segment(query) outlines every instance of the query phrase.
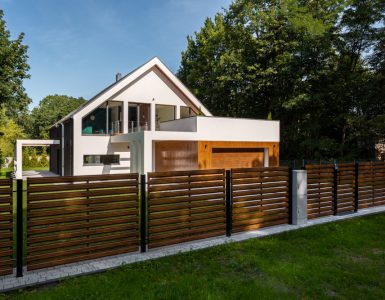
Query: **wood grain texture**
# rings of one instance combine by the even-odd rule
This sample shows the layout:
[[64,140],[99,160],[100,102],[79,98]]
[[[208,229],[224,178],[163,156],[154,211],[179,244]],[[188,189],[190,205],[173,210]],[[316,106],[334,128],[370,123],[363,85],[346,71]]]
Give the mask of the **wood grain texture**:
[[148,180],[149,184],[148,189],[148,247],[153,248],[220,235],[225,234],[225,173],[223,169],[216,170],[205,170],[162,172],[161,173],[155,172],[148,174]]
[[32,178],[27,180],[27,269],[32,270],[116,254],[125,253],[138,250],[139,245],[138,220],[138,174],[119,174],[117,175],[72,176],[49,178]]
[[234,168],[241,168],[262,167],[264,159],[263,148],[269,148],[269,166],[279,166],[279,143],[275,142],[242,142],[220,141],[198,141],[198,165],[199,169],[223,168],[227,169]]
[[13,249],[13,205],[12,188],[13,184],[11,179],[0,179],[0,263],[0,275],[5,275],[12,274],[13,268],[13,263],[12,259]]
[[232,184],[232,193],[233,205],[232,209],[233,231],[236,232],[251,230],[274,225],[288,223],[289,179],[289,169],[286,167],[271,167],[269,168],[239,168],[231,170]]

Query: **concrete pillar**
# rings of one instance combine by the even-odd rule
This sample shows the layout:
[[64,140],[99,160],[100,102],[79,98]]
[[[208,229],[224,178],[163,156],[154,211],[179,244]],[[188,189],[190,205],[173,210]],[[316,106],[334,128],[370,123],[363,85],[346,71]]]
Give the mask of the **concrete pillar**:
[[307,170],[293,170],[292,177],[293,178],[292,183],[292,225],[301,225],[307,223]]
[[151,120],[151,131],[155,131],[156,119],[156,106],[154,102],[153,103],[152,101],[150,110]]
[[17,140],[16,142],[15,151],[15,155],[14,168],[15,178],[18,179],[22,179],[22,145],[21,141]]
[[124,101],[123,102],[123,113],[122,111],[123,119],[123,133],[128,133],[128,127],[129,129],[128,124],[128,102]]
[[264,167],[269,167],[269,148],[264,148]]

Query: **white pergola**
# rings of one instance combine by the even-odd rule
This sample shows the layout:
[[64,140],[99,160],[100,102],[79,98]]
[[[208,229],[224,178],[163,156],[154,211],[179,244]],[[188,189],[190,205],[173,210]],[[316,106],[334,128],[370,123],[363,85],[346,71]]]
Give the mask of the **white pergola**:
[[61,141],[57,140],[27,140],[22,139],[24,140],[17,140],[16,142],[15,151],[14,172],[16,180],[17,179],[21,179],[23,178],[22,169],[22,147],[25,146],[29,146],[33,147],[42,146],[59,145]]

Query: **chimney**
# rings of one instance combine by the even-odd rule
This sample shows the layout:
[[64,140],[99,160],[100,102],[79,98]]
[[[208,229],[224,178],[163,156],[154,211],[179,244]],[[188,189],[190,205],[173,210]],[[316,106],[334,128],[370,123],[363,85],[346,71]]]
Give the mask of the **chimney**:
[[121,73],[117,73],[116,76],[116,81],[118,81],[122,78],[122,74]]

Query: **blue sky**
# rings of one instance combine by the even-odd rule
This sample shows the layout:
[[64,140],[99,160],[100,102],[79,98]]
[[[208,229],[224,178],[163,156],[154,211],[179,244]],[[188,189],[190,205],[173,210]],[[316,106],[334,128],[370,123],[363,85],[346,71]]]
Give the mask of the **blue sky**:
[[213,17],[218,11],[229,6],[232,0],[145,0],[141,1],[97,0],[0,0],[0,7],[4,12],[7,26],[14,38],[22,31],[26,35],[24,41],[29,47],[28,51],[31,77],[24,85],[33,102],[31,107],[36,106],[41,99],[50,94],[62,94],[89,99],[115,80],[115,74],[120,71],[123,75],[157,55],[175,73],[179,66],[182,51],[186,49],[186,37],[199,30],[207,17]]

